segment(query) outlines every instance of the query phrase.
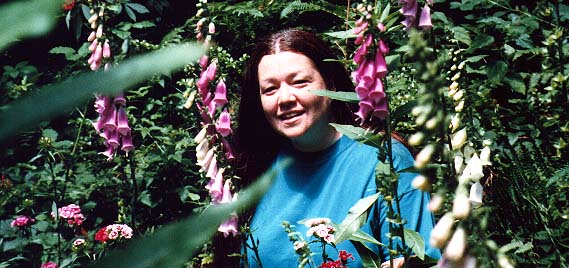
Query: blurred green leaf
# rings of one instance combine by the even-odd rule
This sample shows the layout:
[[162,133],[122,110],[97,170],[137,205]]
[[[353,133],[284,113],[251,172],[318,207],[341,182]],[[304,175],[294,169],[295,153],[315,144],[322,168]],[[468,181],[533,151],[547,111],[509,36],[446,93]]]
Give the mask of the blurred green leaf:
[[309,92],[315,95],[329,97],[327,98],[348,102],[355,103],[359,102],[359,98],[358,98],[356,93],[354,92],[339,91],[321,90],[310,90]]
[[369,248],[364,244],[362,242],[352,241],[351,241],[354,246],[356,249],[363,265],[363,267],[379,268],[381,264],[379,258],[376,253]]
[[330,123],[336,130],[345,135],[351,139],[355,140],[380,149],[381,145],[380,139],[384,136],[380,134],[375,134],[360,127],[356,127],[351,125],[344,125],[340,124]]
[[23,38],[38,36],[46,33],[52,29],[56,21],[56,16],[60,8],[63,1],[30,0],[30,1],[17,1],[0,6],[0,29],[2,29],[2,33],[0,36],[0,51],[4,50],[10,44]]
[[127,244],[126,248],[113,251],[106,257],[89,266],[99,268],[128,268],[132,267],[143,268],[168,267],[178,267],[194,255],[217,230],[218,226],[235,211],[241,212],[253,206],[269,188],[278,171],[289,165],[291,161],[287,159],[265,173],[254,183],[243,192],[235,202],[211,207],[202,214],[165,226],[148,237],[136,239]]
[[162,49],[145,55],[133,58],[106,72],[88,72],[58,84],[46,86],[38,90],[37,94],[28,97],[11,103],[0,112],[0,142],[26,128],[31,127],[44,120],[48,120],[64,113],[92,98],[94,93],[115,94],[125,90],[147,79],[153,75],[159,73],[163,74],[179,68],[196,60],[202,55],[204,51],[202,46],[194,44],[185,44]]
[[419,233],[415,231],[410,229],[404,228],[404,231],[405,241],[407,244],[413,251],[418,257],[419,259],[423,260],[425,256],[425,243],[422,237]]

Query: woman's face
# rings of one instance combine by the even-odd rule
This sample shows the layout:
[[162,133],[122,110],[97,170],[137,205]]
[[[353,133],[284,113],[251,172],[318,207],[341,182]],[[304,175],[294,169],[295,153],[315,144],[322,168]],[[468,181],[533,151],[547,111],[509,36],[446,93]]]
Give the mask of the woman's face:
[[261,103],[266,118],[274,130],[281,135],[292,140],[293,144],[307,145],[316,144],[327,138],[331,134],[336,133],[327,125],[330,121],[330,99],[309,93],[308,89],[325,89],[326,85],[322,76],[317,70],[313,61],[302,54],[291,52],[278,52],[278,53],[264,56],[258,66],[258,73]]

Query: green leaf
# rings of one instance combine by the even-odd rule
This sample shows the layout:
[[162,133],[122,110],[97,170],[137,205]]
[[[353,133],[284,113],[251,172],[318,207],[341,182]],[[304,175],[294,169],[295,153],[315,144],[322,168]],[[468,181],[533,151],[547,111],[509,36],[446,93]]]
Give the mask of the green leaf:
[[349,138],[377,148],[381,148],[381,138],[384,136],[381,134],[374,134],[360,127],[356,127],[351,125],[344,125],[340,124],[330,123],[336,130],[345,135]]
[[60,1],[30,0],[28,1],[16,1],[0,6],[0,29],[2,29],[2,34],[0,34],[0,52],[12,43],[21,39],[31,37],[43,35],[52,29],[56,21],[57,14],[60,10]]
[[382,13],[380,17],[379,22],[383,23],[388,16],[390,11],[390,9],[391,7],[389,2],[387,2],[387,4]]
[[54,54],[62,54],[66,55],[69,54],[73,54],[76,52],[75,49],[68,47],[67,47],[57,46],[59,47],[55,47],[50,50],[49,49],[49,53]]
[[359,229],[351,235],[348,239],[348,240],[353,241],[368,243],[377,244],[375,245],[385,246],[384,244],[380,242],[374,237],[365,232],[360,229]]
[[505,62],[501,61],[498,61],[493,64],[489,65],[486,69],[486,73],[489,79],[493,84],[497,84],[501,82],[502,82],[503,79],[508,68],[508,66]]
[[359,257],[360,256],[363,267],[379,268],[381,264],[381,261],[375,252],[373,251],[364,244],[360,242],[352,241],[352,243],[358,253]]
[[335,38],[342,39],[356,38],[358,36],[354,33],[354,29],[352,29],[343,31],[329,32],[324,34]]
[[470,46],[472,41],[467,30],[461,27],[456,26],[449,29],[453,32],[453,34],[454,38],[458,41]]
[[88,72],[61,83],[46,86],[37,90],[37,93],[9,104],[0,111],[0,142],[22,130],[36,125],[40,122],[65,113],[88,100],[93,98],[95,92],[112,95],[125,90],[159,73],[166,73],[179,68],[191,62],[195,62],[203,53],[203,47],[195,44],[185,44],[162,49],[142,56],[135,57],[106,72]]
[[358,230],[366,222],[369,210],[379,197],[381,195],[378,193],[361,199],[357,201],[355,205],[350,208],[347,215],[339,226],[337,231],[335,235],[335,243],[338,244],[350,238],[350,236]]
[[415,231],[410,229],[404,228],[404,232],[405,240],[406,243],[418,257],[419,259],[423,260],[425,257],[425,243],[422,237],[419,233]]
[[395,55],[390,55],[385,57],[386,63],[388,67],[388,70],[394,70],[398,69],[401,64],[401,55],[399,54],[393,54]]
[[50,138],[52,141],[56,141],[58,136],[58,134],[55,130],[51,129],[44,129],[42,132],[42,136]]
[[525,83],[519,74],[515,75],[508,75],[508,76],[504,78],[504,80],[510,87],[513,91],[522,94],[526,94],[526,87]]
[[127,14],[128,17],[134,21],[136,21],[136,15],[133,11],[129,6],[125,6],[125,10]]
[[392,120],[395,121],[399,121],[399,119],[401,119],[405,116],[409,115],[414,107],[418,105],[418,101],[416,100],[412,100],[410,101],[409,101],[392,112],[391,117]]
[[203,247],[204,243],[214,235],[219,225],[234,211],[241,212],[246,210],[257,202],[270,186],[278,171],[289,165],[291,161],[287,159],[265,173],[241,194],[235,202],[211,207],[201,214],[168,225],[158,230],[153,234],[143,238],[134,239],[126,244],[126,248],[115,250],[105,257],[87,267],[106,268],[128,268],[132,267],[143,268],[168,267],[179,267]]
[[154,23],[150,21],[142,21],[140,22],[134,23],[132,24],[132,28],[141,29],[146,28],[150,28],[156,26],[155,23]]
[[147,13],[150,11],[147,8],[140,4],[136,3],[127,3],[126,6],[130,8],[140,14]]
[[492,36],[487,35],[483,34],[479,34],[481,35],[477,35],[472,42],[468,50],[468,51],[472,51],[476,49],[485,47],[493,43],[494,41],[494,37]]
[[333,99],[348,102],[355,103],[359,102],[359,98],[358,98],[356,93],[354,92],[338,91],[333,91],[322,89],[324,90],[309,90],[310,93],[320,96],[324,96]]

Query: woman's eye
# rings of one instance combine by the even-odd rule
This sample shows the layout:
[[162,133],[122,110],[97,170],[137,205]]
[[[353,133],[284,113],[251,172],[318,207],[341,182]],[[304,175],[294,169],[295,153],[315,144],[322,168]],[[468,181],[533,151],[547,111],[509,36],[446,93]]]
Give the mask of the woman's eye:
[[268,87],[262,90],[264,91],[261,92],[265,93],[269,93],[277,89],[275,88],[277,87],[272,86],[270,87]]
[[308,80],[298,80],[294,81],[294,84],[297,85],[301,85],[305,84],[309,82]]

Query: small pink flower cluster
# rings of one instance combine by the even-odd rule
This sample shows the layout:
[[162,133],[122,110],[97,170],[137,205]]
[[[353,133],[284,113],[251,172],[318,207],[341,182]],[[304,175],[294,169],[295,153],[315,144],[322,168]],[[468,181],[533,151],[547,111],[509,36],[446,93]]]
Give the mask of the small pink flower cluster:
[[[91,43],[88,49],[92,52],[88,62],[91,70],[95,71],[99,69],[104,59],[109,59],[111,56],[110,46],[107,38],[104,38],[103,28],[103,24],[100,22],[104,15],[104,9],[100,8],[97,14],[94,10],[90,10],[91,16],[88,20],[92,29],[92,33],[88,36],[87,41]],[[109,66],[109,61],[105,65],[105,70],[107,70]]]
[[112,159],[120,144],[122,143],[121,149],[127,154],[135,148],[132,142],[131,128],[129,127],[128,120],[125,108],[126,100],[123,94],[119,94],[111,101],[110,97],[97,94],[94,106],[99,116],[97,121],[93,123],[93,125],[97,132],[105,139],[104,143],[107,147],[106,151],[101,154],[106,155],[109,161]]
[[58,264],[55,263],[50,261],[51,262],[47,262],[41,265],[40,268],[57,268],[59,267]]
[[116,240],[120,238],[128,239],[132,238],[133,234],[133,230],[128,225],[124,224],[114,224],[101,228],[95,235],[95,240],[99,241],[104,243],[109,240]]
[[[60,218],[66,219],[68,224],[72,226],[80,226],[83,222],[85,219],[84,215],[81,213],[81,209],[78,205],[74,204],[71,204],[58,209],[58,213]],[[56,216],[52,211],[51,215],[55,218]]]
[[[405,16],[405,20],[401,23],[406,27],[406,30],[410,30],[412,28],[417,26],[416,21],[418,6],[417,0],[399,0],[399,4],[404,4],[400,10],[400,12]],[[432,0],[425,0],[425,4],[421,11],[418,24],[418,27],[426,31],[432,28],[431,18],[431,14],[429,5],[433,5]]]
[[19,216],[11,222],[11,227],[18,228],[23,228],[31,224],[36,221],[32,218],[25,216]]
[[[360,45],[353,58],[355,63],[359,65],[355,72],[352,73],[352,77],[356,84],[356,92],[360,100],[359,105],[359,109],[356,114],[363,124],[371,113],[375,117],[383,119],[387,116],[388,112],[387,102],[382,80],[387,75],[387,65],[384,57],[389,51],[387,46],[380,38],[377,44],[377,49],[374,56],[368,55],[371,54],[369,50],[372,46],[374,41],[373,35],[368,30],[369,23],[363,17],[356,22],[357,27],[354,32],[358,35],[355,41],[355,45]],[[376,26],[381,32],[385,31],[385,27],[381,23]]]
[[336,232],[335,228],[329,224],[331,219],[323,218],[316,218],[308,220],[303,224],[309,228],[306,234],[307,237],[314,236],[321,239],[327,243],[334,243],[335,239],[334,233]]

